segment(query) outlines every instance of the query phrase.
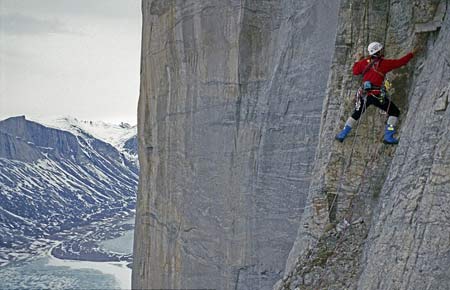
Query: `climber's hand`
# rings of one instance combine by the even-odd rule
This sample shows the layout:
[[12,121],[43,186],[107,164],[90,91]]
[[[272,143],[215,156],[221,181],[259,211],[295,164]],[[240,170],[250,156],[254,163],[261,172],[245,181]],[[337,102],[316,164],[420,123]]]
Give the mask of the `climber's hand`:
[[363,54],[359,52],[358,52],[356,53],[355,53],[353,57],[354,57],[355,61],[359,61],[363,58]]

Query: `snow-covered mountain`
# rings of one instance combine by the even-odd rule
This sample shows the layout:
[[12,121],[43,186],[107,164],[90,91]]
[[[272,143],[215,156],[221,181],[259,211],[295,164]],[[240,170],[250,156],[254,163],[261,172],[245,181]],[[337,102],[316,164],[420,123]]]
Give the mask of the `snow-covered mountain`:
[[101,121],[80,120],[70,116],[61,116],[63,117],[51,118],[46,118],[42,117],[32,118],[31,120],[52,128],[68,131],[78,136],[85,136],[86,134],[110,144],[119,149],[123,148],[124,144],[131,138],[136,136],[137,130],[136,125],[132,126],[127,123],[122,123],[118,125],[108,123]]
[[135,161],[137,165],[137,141],[136,137],[137,133],[137,125],[133,126],[127,123],[112,124],[101,121],[80,120],[71,116],[62,116],[57,118],[37,117],[32,119],[32,120],[48,127],[62,130],[70,132],[77,136],[86,137],[93,137],[110,144],[126,155],[129,159]]
[[0,121],[0,248],[14,248],[26,246],[32,239],[46,237],[63,230],[113,216],[126,214],[134,209],[138,178],[136,128],[127,124],[111,125],[100,122],[80,121],[74,118],[62,118],[52,121],[45,121],[45,126],[21,116]]

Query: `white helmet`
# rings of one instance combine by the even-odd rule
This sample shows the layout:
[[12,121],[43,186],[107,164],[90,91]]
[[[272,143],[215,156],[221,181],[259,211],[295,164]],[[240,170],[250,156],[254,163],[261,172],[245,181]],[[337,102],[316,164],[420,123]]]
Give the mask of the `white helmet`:
[[373,42],[371,43],[370,43],[368,47],[368,51],[371,56],[382,50],[383,48],[382,44],[378,42]]

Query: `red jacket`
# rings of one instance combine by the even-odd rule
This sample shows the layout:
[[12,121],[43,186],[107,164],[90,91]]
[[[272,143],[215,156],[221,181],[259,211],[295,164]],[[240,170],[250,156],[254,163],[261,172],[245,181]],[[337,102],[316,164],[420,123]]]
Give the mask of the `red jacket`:
[[[363,81],[369,81],[375,86],[381,87],[383,83],[385,74],[392,70],[400,67],[407,64],[414,56],[411,52],[399,59],[386,59],[382,58],[379,62],[374,64],[365,74],[363,77]],[[370,58],[366,58],[354,63],[353,70],[353,75],[358,75],[362,74],[367,66],[370,62]]]

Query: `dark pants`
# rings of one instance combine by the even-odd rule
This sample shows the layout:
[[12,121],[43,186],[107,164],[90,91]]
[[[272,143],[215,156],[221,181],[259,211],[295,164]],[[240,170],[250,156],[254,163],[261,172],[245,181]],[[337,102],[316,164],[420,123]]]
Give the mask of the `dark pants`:
[[380,99],[371,95],[368,95],[366,99],[366,104],[364,104],[364,99],[362,99],[361,104],[358,111],[355,107],[355,109],[352,114],[352,118],[356,120],[358,120],[367,107],[371,105],[373,105],[388,113],[389,116],[392,116],[399,117],[400,112],[397,106],[387,97],[384,98],[380,97]]

